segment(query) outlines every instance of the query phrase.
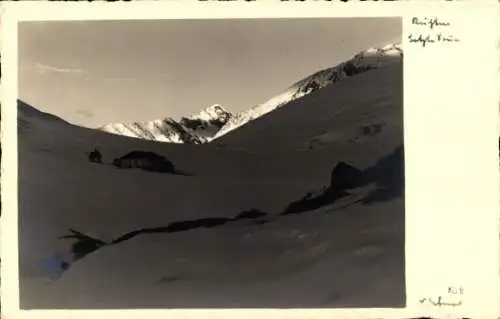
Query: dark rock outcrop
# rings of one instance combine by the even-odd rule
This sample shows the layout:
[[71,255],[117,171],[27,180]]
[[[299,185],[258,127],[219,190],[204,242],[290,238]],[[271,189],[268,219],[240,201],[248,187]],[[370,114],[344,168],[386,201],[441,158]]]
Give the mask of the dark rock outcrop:
[[300,199],[289,204],[281,214],[283,215],[296,214],[302,213],[308,211],[314,210],[327,205],[331,204],[337,200],[348,195],[348,193],[341,189],[331,189],[329,188],[319,195],[310,197],[306,195],[306,196]]
[[112,241],[111,244],[116,244],[130,239],[140,234],[165,233],[171,233],[185,231],[197,228],[210,228],[223,225],[231,221],[232,220],[228,218],[218,217],[214,217],[212,218],[206,218],[194,220],[174,222],[164,227],[147,228],[134,231],[128,233]]
[[364,203],[371,203],[377,201],[389,200],[403,195],[404,187],[404,149],[402,145],[394,150],[391,154],[382,158],[373,166],[363,171],[344,162],[340,162],[335,166],[330,175],[330,184],[327,189],[318,195],[313,196],[310,192],[298,200],[291,202],[282,213],[282,215],[303,213],[304,212],[314,210],[333,203],[339,199],[349,195],[348,190],[356,188],[372,183],[377,185],[376,190],[371,193],[361,201]]
[[345,190],[358,187],[362,185],[366,181],[362,170],[359,169],[344,162],[339,162],[332,171],[330,175],[330,184],[328,190],[333,191]]
[[404,171],[405,167],[404,162],[404,150],[403,146],[399,146],[392,152],[388,155],[382,158],[373,166],[365,170],[365,176],[368,181],[375,182],[380,185],[385,187],[392,188],[399,188],[404,187]]
[[266,213],[254,208],[249,210],[239,213],[234,219],[236,220],[245,219],[254,219],[266,216],[267,215]]
[[363,65],[357,66],[351,61],[349,61],[343,65],[343,70],[347,76],[352,76],[374,69],[374,67],[367,65]]

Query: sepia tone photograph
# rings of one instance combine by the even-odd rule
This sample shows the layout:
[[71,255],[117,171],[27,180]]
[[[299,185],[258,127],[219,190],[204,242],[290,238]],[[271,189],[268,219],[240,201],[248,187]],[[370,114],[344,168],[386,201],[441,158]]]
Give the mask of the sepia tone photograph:
[[18,182],[19,284],[21,309],[326,308],[404,308],[406,303],[405,272],[405,188],[403,126],[403,55],[401,18],[289,18],[285,19],[198,19],[67,21],[31,21],[18,23]]

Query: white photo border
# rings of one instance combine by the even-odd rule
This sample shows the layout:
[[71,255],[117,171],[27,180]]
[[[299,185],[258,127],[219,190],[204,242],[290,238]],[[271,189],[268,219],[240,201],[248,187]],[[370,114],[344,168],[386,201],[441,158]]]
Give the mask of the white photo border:
[[[500,17],[498,4],[493,1],[446,2],[442,1],[368,2],[313,1],[289,2],[263,0],[226,2],[172,1],[142,1],[122,3],[72,3],[31,1],[3,3],[1,7],[2,80],[1,95],[3,159],[1,181],[3,212],[1,220],[2,284],[2,315],[8,318],[15,316],[49,318],[59,315],[77,318],[91,316],[130,318],[141,317],[178,317],[223,318],[244,317],[329,318],[333,317],[368,318],[452,317],[495,318],[499,316],[500,285],[499,262],[499,215],[500,197],[498,145],[499,131],[499,60],[498,35]],[[205,19],[337,17],[388,17],[403,17],[404,75],[404,108],[406,203],[406,293],[407,307],[403,309],[303,309],[279,310],[275,309],[171,310],[19,310],[17,214],[18,207],[17,184],[17,22],[22,21],[67,20]],[[431,32],[412,23],[412,17],[437,17],[452,24],[445,30],[461,40],[457,42],[429,44],[425,47],[408,41],[408,35]],[[462,306],[434,306],[426,300],[446,295],[450,289],[463,289]]]

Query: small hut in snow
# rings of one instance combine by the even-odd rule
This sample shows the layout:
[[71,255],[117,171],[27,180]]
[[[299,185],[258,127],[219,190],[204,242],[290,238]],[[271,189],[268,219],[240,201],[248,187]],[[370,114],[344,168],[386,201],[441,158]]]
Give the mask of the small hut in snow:
[[139,151],[133,151],[121,157],[114,160],[113,165],[120,168],[138,168],[149,171],[158,172],[174,172],[175,170],[174,165],[164,157],[155,153],[151,152]]

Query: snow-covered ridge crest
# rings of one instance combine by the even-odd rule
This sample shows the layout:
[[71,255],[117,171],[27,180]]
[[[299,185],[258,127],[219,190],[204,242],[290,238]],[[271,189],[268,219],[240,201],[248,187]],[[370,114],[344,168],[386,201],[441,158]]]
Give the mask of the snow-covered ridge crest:
[[353,76],[370,70],[375,68],[379,68],[393,63],[397,63],[402,61],[403,52],[401,44],[389,44],[380,48],[370,48],[357,54],[352,58],[333,67],[322,70],[311,75],[297,82],[280,94],[248,110],[234,115],[218,132],[213,139],[220,137],[288,103],[311,93],[326,86],[337,82],[347,77]]
[[160,142],[198,144],[209,142],[222,126],[231,118],[232,114],[217,103],[201,111],[199,114],[186,116],[177,121],[170,117],[149,121],[144,121],[129,123],[111,123],[99,128],[99,130],[114,134]]
[[223,108],[220,104],[215,104],[201,111],[199,114],[195,115],[190,115],[184,118],[192,119],[196,119],[206,121],[210,121],[219,120],[223,121],[227,119],[227,118],[231,116],[231,113]]

